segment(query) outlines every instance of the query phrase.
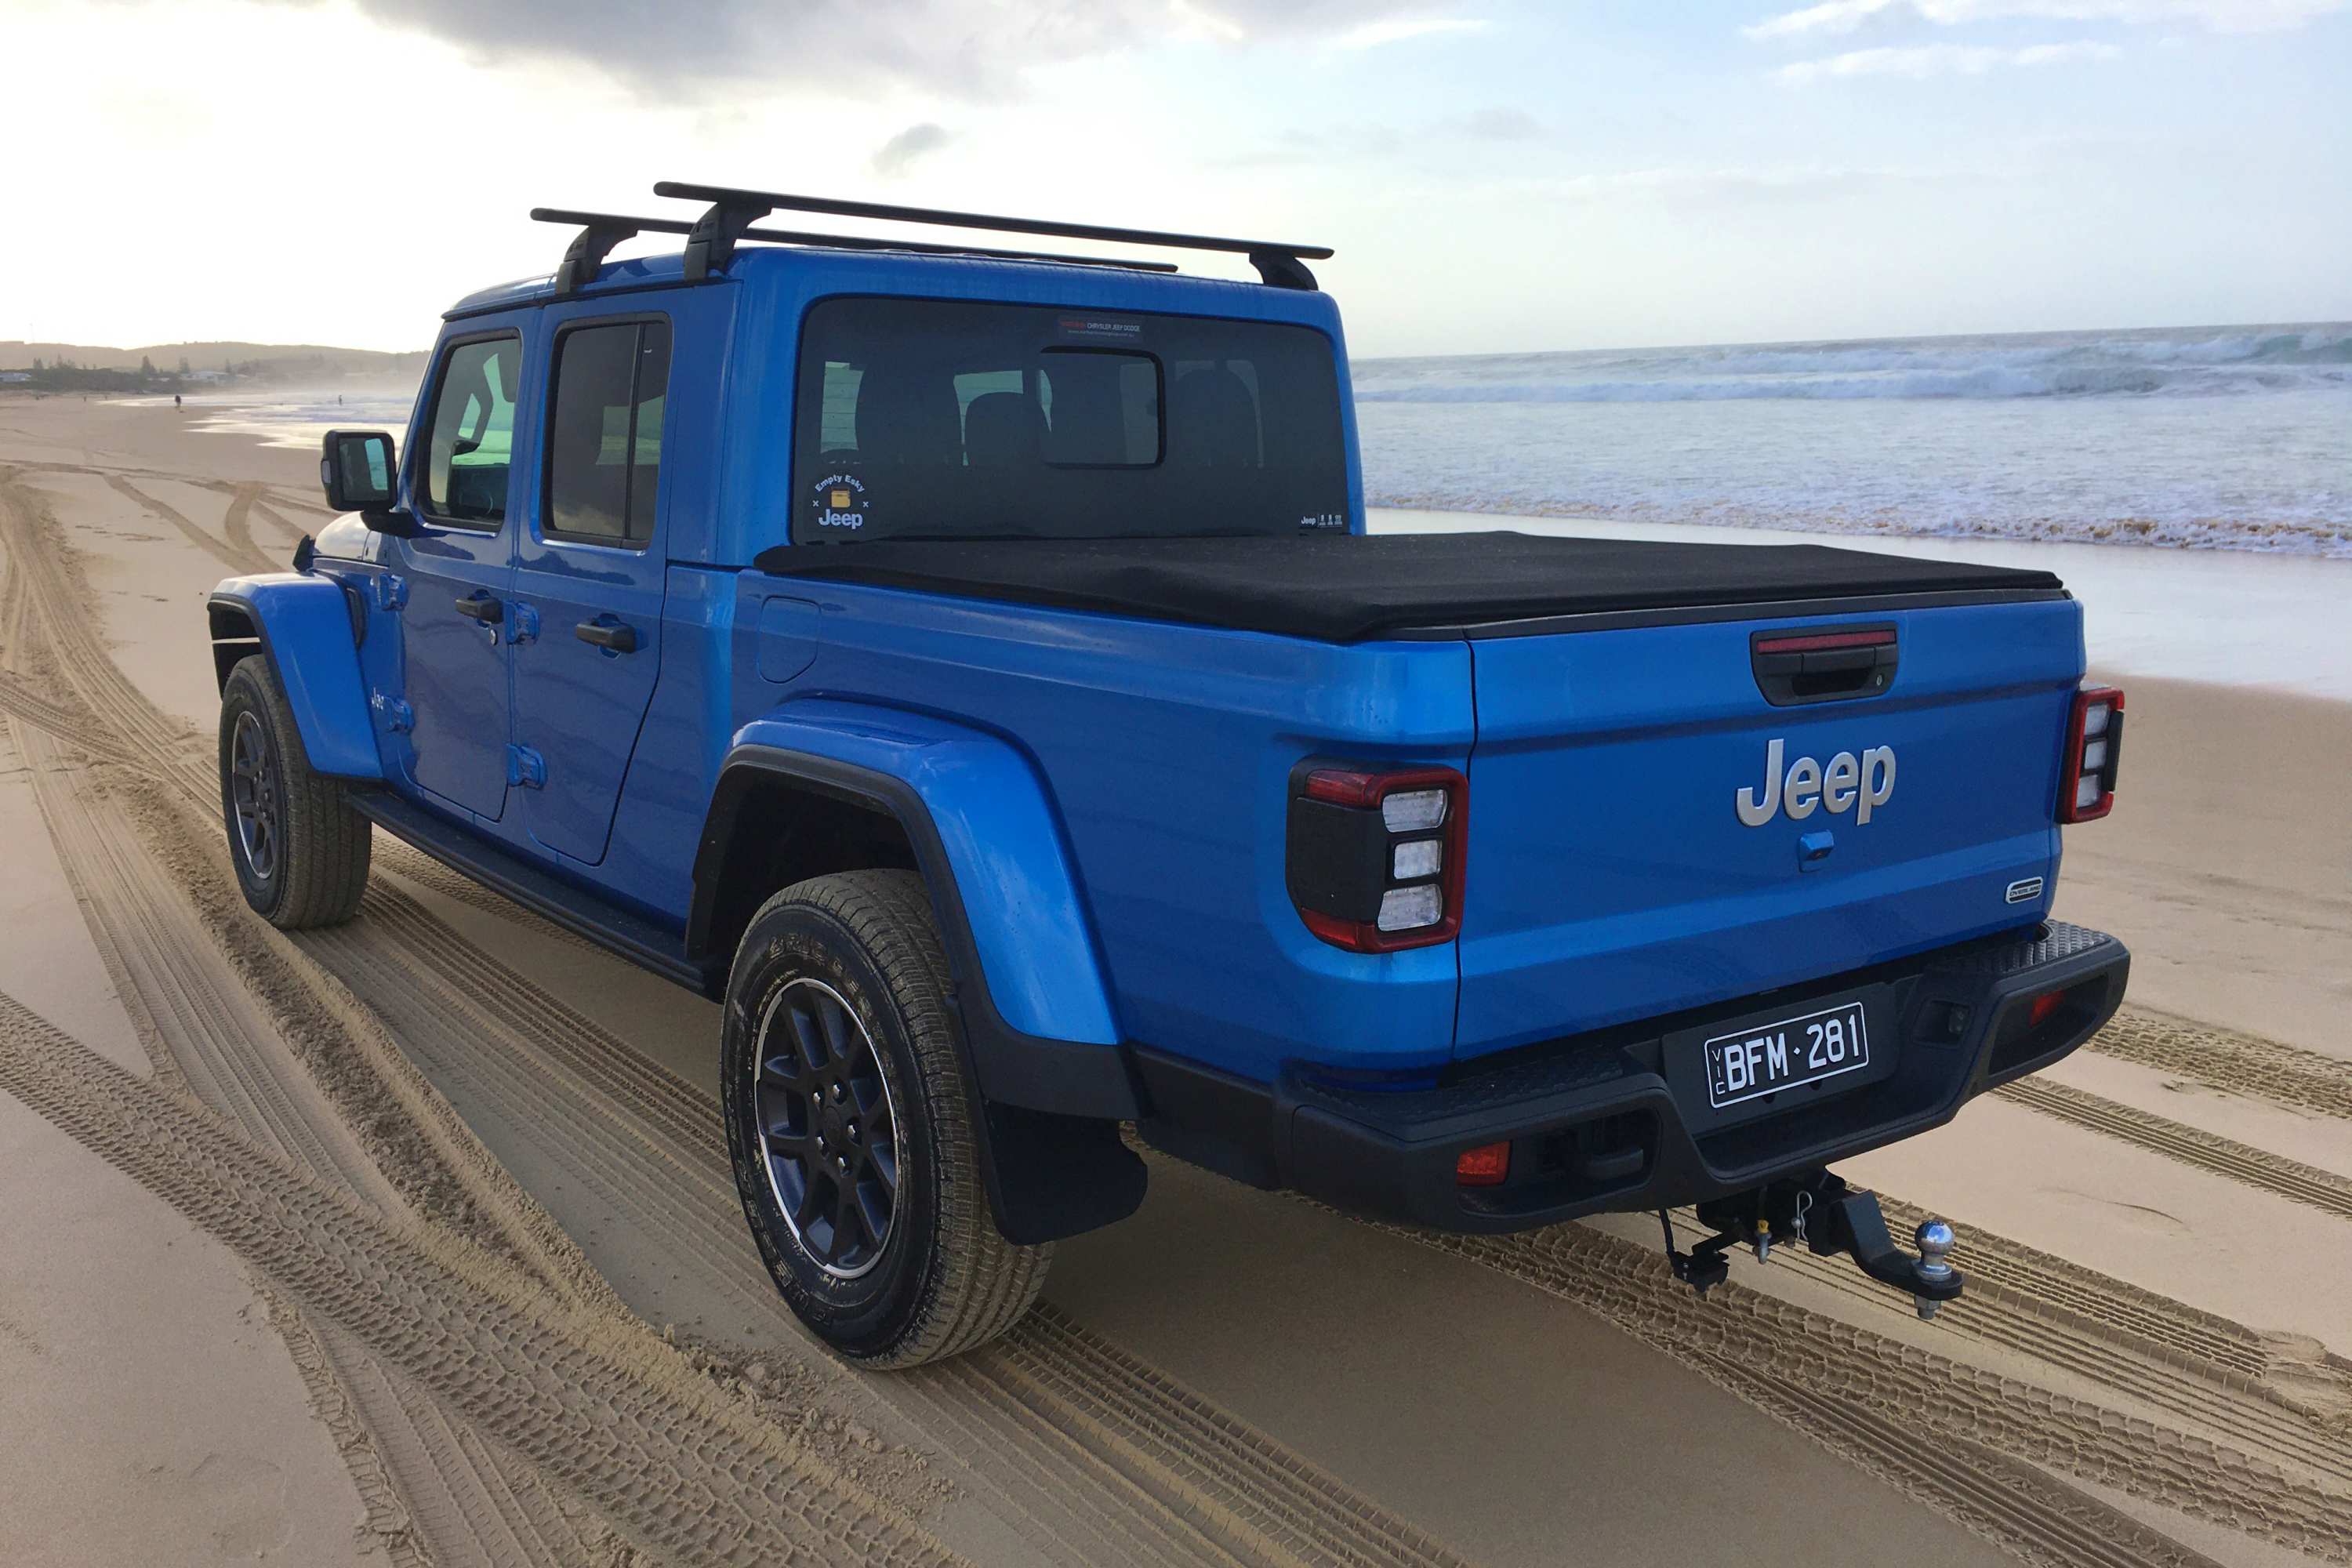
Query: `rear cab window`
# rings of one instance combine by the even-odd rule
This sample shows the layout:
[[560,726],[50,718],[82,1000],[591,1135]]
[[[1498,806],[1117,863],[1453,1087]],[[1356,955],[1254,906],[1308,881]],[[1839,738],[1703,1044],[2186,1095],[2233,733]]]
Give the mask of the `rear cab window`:
[[523,348],[520,335],[503,334],[459,342],[446,351],[436,389],[425,454],[425,509],[437,522],[493,531],[504,522],[511,468],[516,397],[520,384]]
[[1318,330],[1294,324],[909,299],[838,298],[816,303],[805,317],[798,376],[793,536],[794,543],[850,543],[871,539],[1084,538],[1274,535],[1345,529],[1348,506],[1344,439],[1332,342]]

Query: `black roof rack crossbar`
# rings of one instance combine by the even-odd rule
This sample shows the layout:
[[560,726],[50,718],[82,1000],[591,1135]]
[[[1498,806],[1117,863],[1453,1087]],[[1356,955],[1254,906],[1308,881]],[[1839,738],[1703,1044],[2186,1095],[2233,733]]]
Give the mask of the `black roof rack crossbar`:
[[[592,280],[614,245],[638,233],[692,235],[698,226],[681,219],[642,217],[542,207],[530,210],[533,221],[583,226],[554,278],[557,295],[568,295]],[[872,237],[745,227],[736,237],[755,241],[869,251],[895,251],[1103,267],[1160,273],[1177,272],[1174,264],[1158,261],[1096,258]]]
[[711,203],[688,238],[687,266],[690,279],[725,268],[736,240],[748,237],[749,226],[772,212],[783,210],[1002,232],[1245,255],[1267,285],[1313,290],[1317,283],[1303,259],[1330,258],[1330,247],[1019,218],[663,181],[654,186],[656,195]]

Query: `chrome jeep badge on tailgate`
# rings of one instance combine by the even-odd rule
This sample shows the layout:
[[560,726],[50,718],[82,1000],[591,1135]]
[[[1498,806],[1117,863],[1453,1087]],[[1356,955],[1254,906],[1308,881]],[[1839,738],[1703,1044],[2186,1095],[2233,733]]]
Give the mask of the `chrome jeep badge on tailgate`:
[[1891,746],[1867,748],[1858,759],[1853,752],[1839,752],[1825,764],[1811,756],[1800,756],[1783,771],[1784,740],[1776,737],[1768,743],[1762,795],[1751,786],[1738,789],[1735,803],[1740,820],[1748,826],[1762,826],[1784,810],[1790,820],[1802,820],[1824,805],[1832,815],[1854,810],[1858,824],[1869,822],[1874,809],[1888,803],[1895,784],[1897,761]]

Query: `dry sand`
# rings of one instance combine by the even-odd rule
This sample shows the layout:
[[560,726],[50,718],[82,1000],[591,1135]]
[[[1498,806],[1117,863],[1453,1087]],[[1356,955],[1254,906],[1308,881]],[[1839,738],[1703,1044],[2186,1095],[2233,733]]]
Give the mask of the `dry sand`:
[[[2149,1563],[2352,1561],[2352,1041],[2337,1022],[2352,967],[2347,711],[2291,699],[2131,680],[2131,741],[2118,813],[2071,836],[2060,912],[2119,932],[2138,954],[2134,1012],[2057,1073],[1849,1172],[1958,1221],[1972,1294],[1930,1326],[1844,1268],[1792,1258],[1696,1301],[1663,1276],[1653,1222],[1623,1218],[1489,1241],[1414,1237],[1156,1162],[1152,1199],[1133,1221],[1064,1246],[1042,1310],[998,1347],[911,1376],[870,1379],[835,1368],[793,1330],[742,1237],[711,1106],[712,1010],[386,841],[360,920],[289,942],[243,913],[218,848],[207,737],[215,704],[199,606],[217,576],[281,560],[318,514],[310,457],[191,430],[172,411],[0,398],[0,898],[22,937],[0,963],[1,1214],[0,1366],[27,1395],[0,1405],[0,1562],[194,1561],[192,1533],[223,1542],[221,1560],[562,1563],[641,1560],[1114,1563],[1872,1562]],[[166,1372],[142,1426],[121,1402]]]

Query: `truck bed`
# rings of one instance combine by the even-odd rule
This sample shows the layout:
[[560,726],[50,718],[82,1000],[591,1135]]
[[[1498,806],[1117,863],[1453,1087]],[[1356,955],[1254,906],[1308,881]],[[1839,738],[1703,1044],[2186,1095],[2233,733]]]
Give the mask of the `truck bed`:
[[1884,554],[1833,546],[1695,543],[1482,532],[1171,539],[883,541],[771,548],[757,559],[766,573],[1309,637],[1331,642],[1499,629],[1565,616],[1622,616],[1709,619],[1708,611],[1773,605],[1811,608],[1823,602],[1951,595],[1951,602],[2057,596],[2063,589],[2054,574]]

